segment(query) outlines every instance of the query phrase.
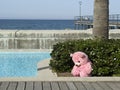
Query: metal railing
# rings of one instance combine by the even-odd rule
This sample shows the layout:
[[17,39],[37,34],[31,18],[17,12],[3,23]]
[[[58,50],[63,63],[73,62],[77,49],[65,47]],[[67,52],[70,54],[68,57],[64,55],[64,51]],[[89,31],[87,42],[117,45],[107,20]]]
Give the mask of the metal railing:
[[[76,29],[78,25],[84,25],[82,26],[91,25],[92,28],[93,26],[94,17],[91,15],[87,16],[77,16],[74,18],[75,24],[75,29]],[[120,14],[111,14],[113,15],[109,15],[109,26],[111,27],[115,27],[115,29],[118,28],[120,28]]]

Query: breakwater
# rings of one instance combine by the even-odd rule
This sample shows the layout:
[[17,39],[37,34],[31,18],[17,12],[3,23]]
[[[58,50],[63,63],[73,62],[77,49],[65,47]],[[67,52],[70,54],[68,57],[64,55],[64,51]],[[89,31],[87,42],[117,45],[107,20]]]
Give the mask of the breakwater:
[[[88,30],[3,30],[5,31],[1,30],[0,31],[0,49],[52,49],[54,44],[58,43],[59,42],[63,42],[67,40],[82,39],[88,39],[92,38],[92,30],[90,29]],[[114,38],[116,39],[120,38],[120,30],[110,30],[110,38]]]

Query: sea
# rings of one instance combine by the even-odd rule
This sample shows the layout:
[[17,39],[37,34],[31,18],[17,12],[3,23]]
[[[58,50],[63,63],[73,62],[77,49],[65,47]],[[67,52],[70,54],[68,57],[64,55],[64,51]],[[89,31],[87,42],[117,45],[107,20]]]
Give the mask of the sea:
[[28,20],[22,19],[0,19],[0,30],[61,30],[70,29],[74,29],[74,20],[30,20],[26,19]]

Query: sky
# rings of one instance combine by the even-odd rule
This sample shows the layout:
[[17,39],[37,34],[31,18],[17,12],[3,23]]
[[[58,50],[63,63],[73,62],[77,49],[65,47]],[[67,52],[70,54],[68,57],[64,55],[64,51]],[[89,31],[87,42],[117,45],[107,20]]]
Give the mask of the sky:
[[[0,0],[0,19],[74,19],[75,16],[79,16],[80,10],[80,6],[79,2],[81,1],[82,2],[81,7],[81,15],[93,15],[93,10],[94,0]],[[117,2],[114,0],[110,0],[110,14],[120,14],[120,4],[119,6],[120,0],[117,0]]]

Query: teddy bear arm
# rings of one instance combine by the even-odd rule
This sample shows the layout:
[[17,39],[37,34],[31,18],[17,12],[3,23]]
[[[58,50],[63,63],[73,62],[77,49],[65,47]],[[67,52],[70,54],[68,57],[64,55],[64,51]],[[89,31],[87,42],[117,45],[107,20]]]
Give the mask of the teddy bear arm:
[[71,72],[72,75],[75,76],[80,76],[80,72],[78,68],[75,66],[74,66]]
[[88,63],[86,66],[86,70],[85,70],[87,74],[90,74],[92,72],[92,68],[91,63]]

